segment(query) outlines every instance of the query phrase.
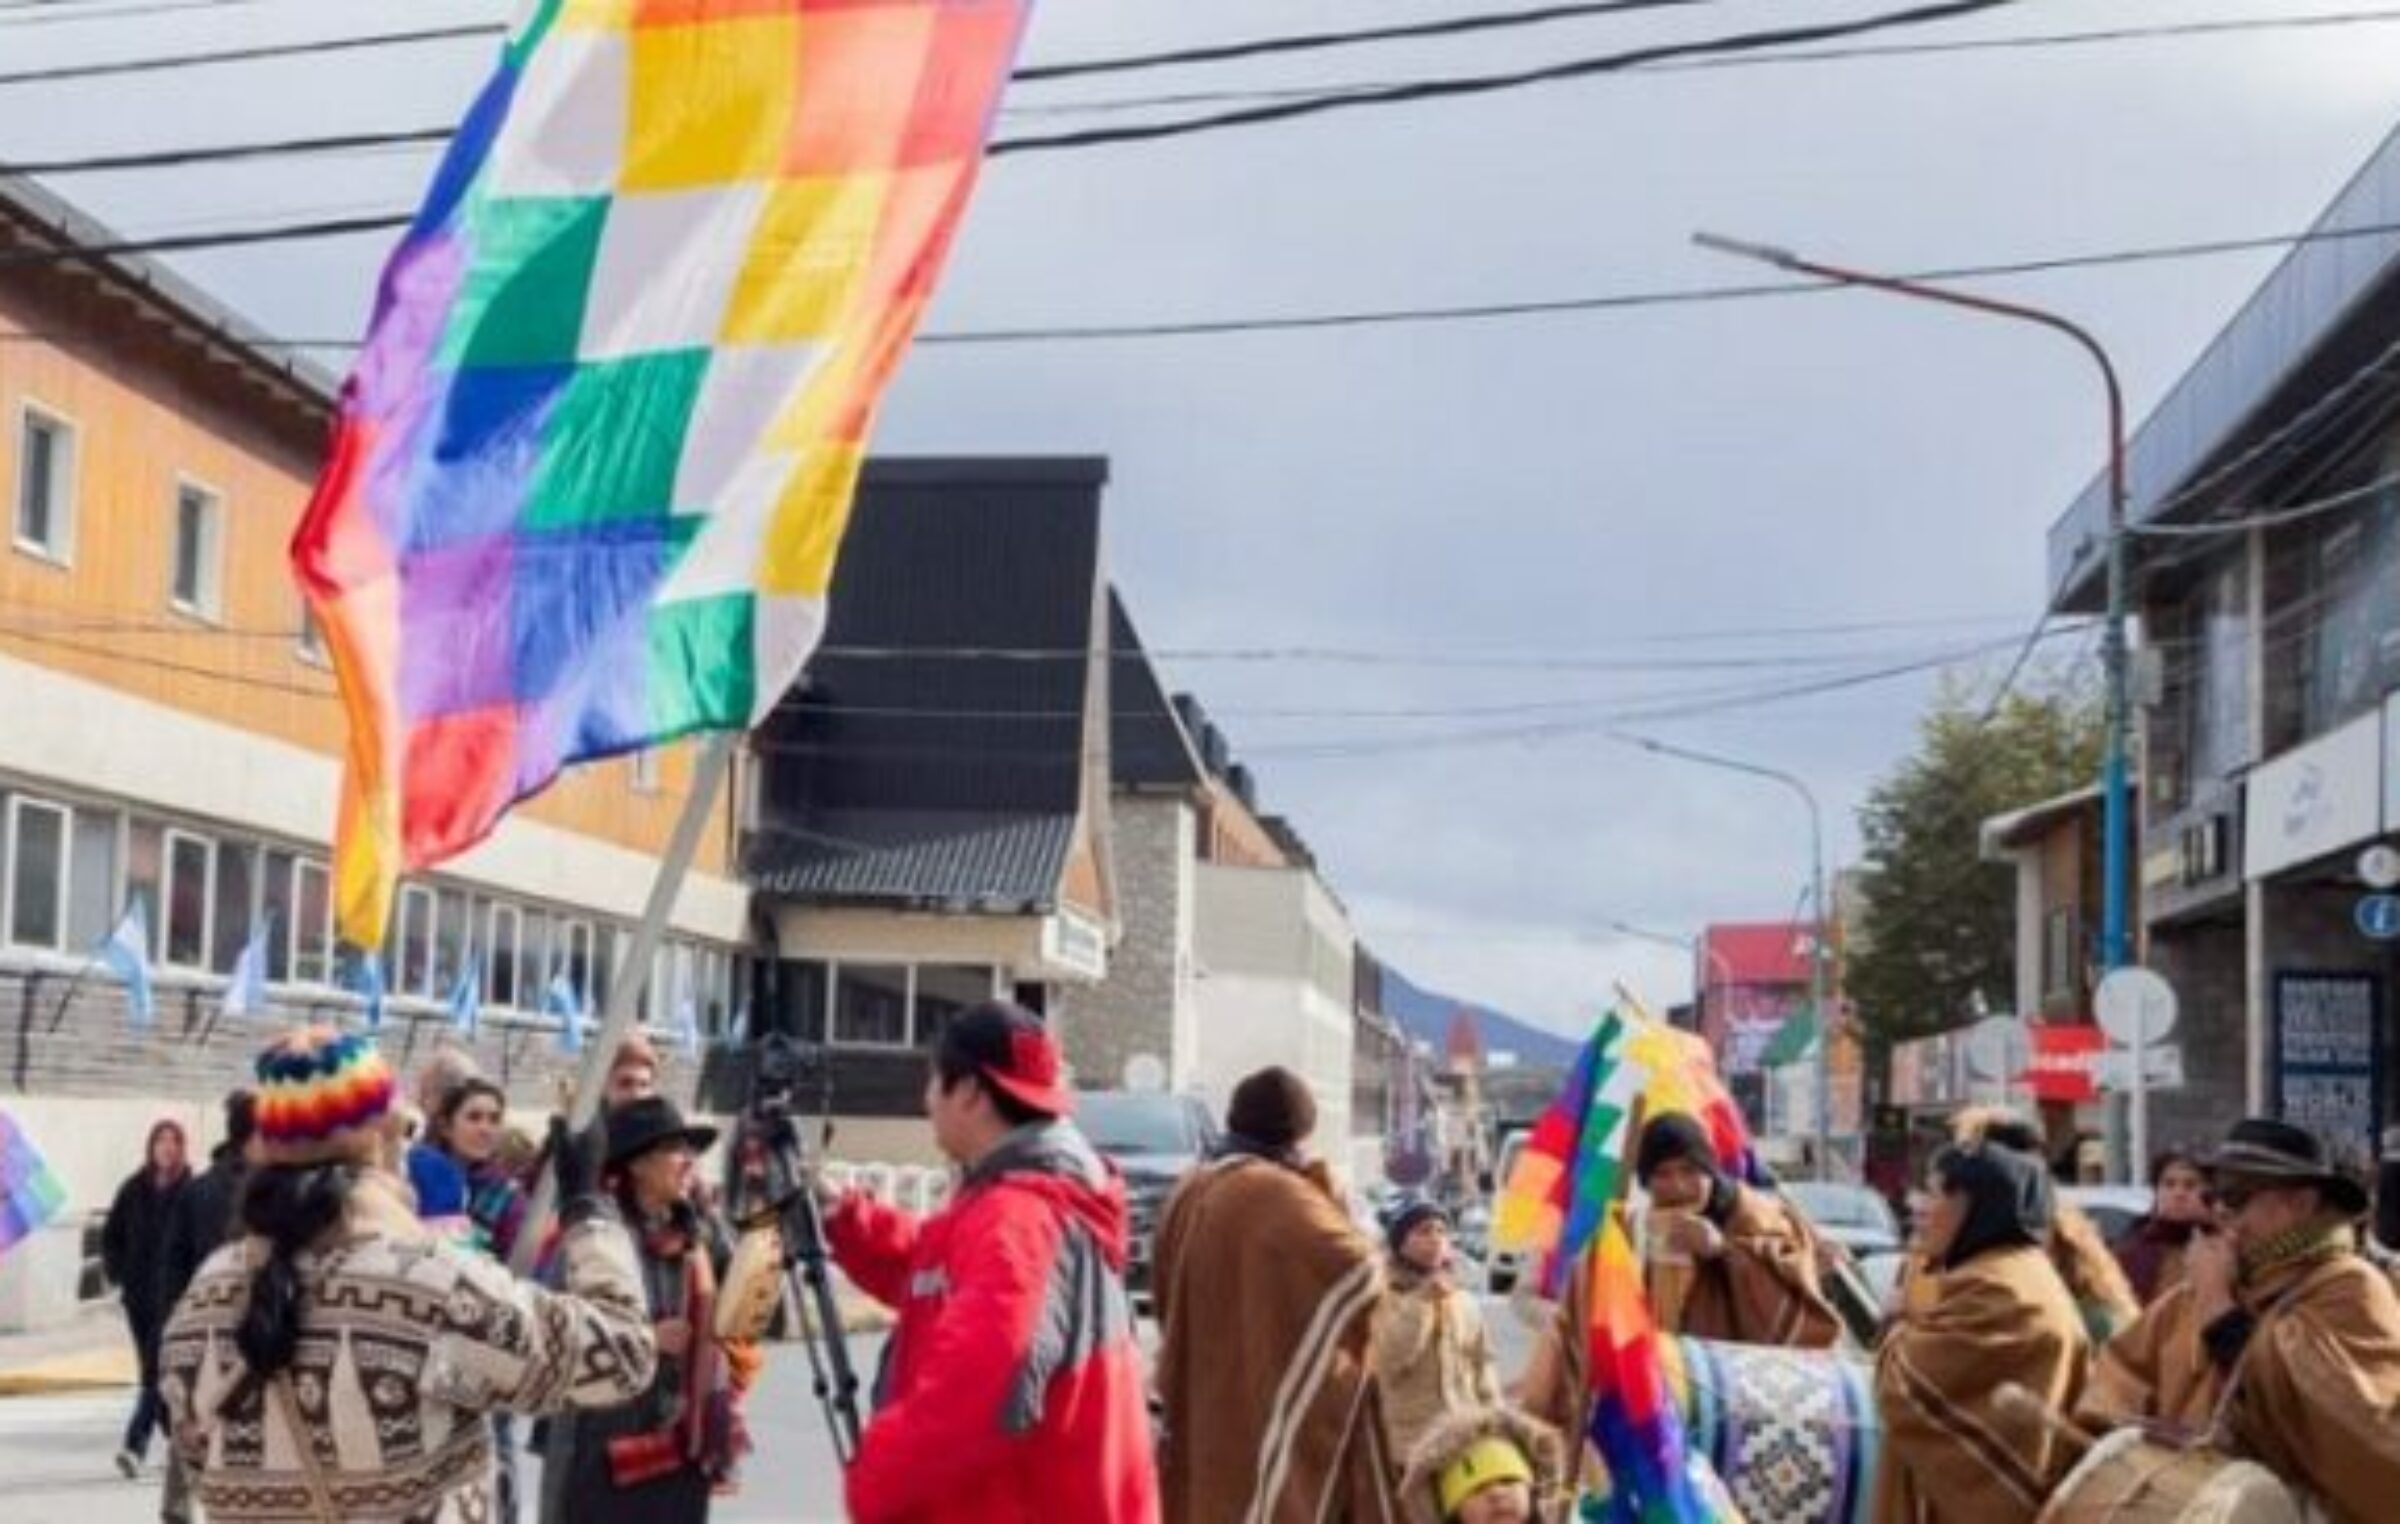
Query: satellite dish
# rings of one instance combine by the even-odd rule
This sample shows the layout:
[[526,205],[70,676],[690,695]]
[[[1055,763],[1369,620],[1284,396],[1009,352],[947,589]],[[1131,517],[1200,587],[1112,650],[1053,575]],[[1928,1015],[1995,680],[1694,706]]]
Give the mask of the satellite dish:
[[1165,1090],[1168,1076],[1166,1067],[1156,1056],[1148,1053],[1140,1053],[1128,1059],[1123,1069],[1123,1085],[1126,1090],[1138,1093],[1159,1093]]

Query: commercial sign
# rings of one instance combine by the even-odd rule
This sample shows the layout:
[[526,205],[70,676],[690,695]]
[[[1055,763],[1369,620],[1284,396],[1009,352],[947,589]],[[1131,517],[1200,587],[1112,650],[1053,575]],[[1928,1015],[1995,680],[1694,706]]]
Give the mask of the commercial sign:
[[2031,1047],[2023,1077],[2024,1088],[2037,1101],[2082,1104],[2098,1098],[2097,1068],[2106,1046],[2106,1035],[2094,1025],[2057,1025],[2031,1028]]
[[2389,785],[2382,777],[2385,725],[2390,722],[2390,710],[2381,718],[2370,714],[2257,769],[2247,782],[2244,876],[2252,881],[2367,841],[2380,833]]
[[2364,1161],[2375,1157],[2380,1130],[2383,1051],[2381,1032],[2381,984],[2374,975],[2341,973],[2283,973],[2274,981],[2275,1049],[2277,1111],[2285,1120],[2309,1127]]
[[1106,978],[1108,946],[1105,929],[1090,919],[1071,910],[1062,909],[1042,921],[1042,955],[1045,962],[1053,967],[1095,982]]

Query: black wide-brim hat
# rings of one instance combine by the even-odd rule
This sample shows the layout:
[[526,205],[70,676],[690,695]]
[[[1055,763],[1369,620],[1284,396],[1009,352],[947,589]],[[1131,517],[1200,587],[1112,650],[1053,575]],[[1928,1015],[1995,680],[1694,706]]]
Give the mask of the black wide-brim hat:
[[715,1127],[688,1125],[676,1107],[666,1098],[653,1096],[630,1101],[611,1110],[607,1118],[607,1167],[617,1169],[658,1148],[678,1143],[687,1144],[695,1153],[705,1153],[719,1137]]
[[2233,1177],[2269,1185],[2316,1186],[2343,1215],[2356,1218],[2369,1210],[2370,1198],[2364,1183],[2337,1161],[2326,1141],[2310,1130],[2275,1118],[2249,1118],[2235,1124],[2224,1144],[2204,1162],[2212,1178]]

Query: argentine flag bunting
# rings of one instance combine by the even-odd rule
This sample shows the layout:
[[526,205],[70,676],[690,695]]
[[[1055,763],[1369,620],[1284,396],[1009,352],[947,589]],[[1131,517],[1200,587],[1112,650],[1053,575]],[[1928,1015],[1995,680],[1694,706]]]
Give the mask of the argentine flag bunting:
[[96,951],[95,957],[115,973],[127,990],[129,1023],[138,1031],[148,1032],[155,1026],[155,1008],[148,962],[149,937],[144,902],[137,898],[130,901],[119,923]]

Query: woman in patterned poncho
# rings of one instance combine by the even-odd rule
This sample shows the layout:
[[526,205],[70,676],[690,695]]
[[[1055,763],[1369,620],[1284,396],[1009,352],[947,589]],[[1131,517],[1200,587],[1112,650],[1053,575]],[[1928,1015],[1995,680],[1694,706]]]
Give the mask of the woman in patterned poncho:
[[565,1225],[559,1256],[567,1291],[549,1293],[438,1237],[417,1218],[401,1177],[391,1073],[369,1038],[319,1028],[282,1039],[258,1060],[257,1166],[242,1206],[243,1234],[206,1261],[166,1330],[162,1385],[177,1453],[212,1524],[299,1520],[476,1524],[493,1516],[492,1410],[540,1413],[622,1403],[647,1386],[656,1360],[627,1236],[598,1190],[599,1139],[570,1137],[554,1123],[553,1159]]

